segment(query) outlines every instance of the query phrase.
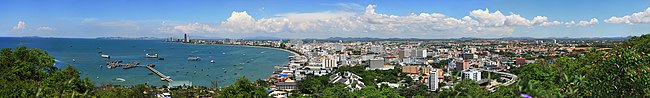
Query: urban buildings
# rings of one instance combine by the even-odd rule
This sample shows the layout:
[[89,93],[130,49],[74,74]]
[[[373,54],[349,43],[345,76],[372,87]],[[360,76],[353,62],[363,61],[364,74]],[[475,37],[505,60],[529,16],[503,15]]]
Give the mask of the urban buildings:
[[481,71],[477,70],[465,70],[461,73],[463,73],[462,75],[463,79],[470,79],[476,81],[480,81],[481,79]]

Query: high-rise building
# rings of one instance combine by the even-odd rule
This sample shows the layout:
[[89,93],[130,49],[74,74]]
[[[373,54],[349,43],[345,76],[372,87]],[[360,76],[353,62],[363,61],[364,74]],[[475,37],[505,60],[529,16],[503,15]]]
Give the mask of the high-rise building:
[[429,90],[432,91],[436,91],[438,89],[439,85],[439,84],[444,76],[443,75],[442,69],[434,68],[429,72],[428,82],[429,84]]
[[183,42],[190,42],[190,40],[187,34],[185,32]]

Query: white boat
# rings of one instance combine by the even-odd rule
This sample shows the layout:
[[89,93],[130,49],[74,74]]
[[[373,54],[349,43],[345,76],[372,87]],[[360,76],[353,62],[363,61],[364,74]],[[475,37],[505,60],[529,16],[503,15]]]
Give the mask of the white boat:
[[211,60],[210,63],[215,63],[214,60]]
[[148,54],[147,52],[146,57],[149,58],[158,58],[158,54]]
[[125,79],[121,78],[115,78],[116,81],[122,82],[127,81]]
[[101,57],[104,58],[110,58],[110,56],[106,54],[102,54]]
[[200,61],[200,57],[192,56],[187,58],[189,62],[190,61]]

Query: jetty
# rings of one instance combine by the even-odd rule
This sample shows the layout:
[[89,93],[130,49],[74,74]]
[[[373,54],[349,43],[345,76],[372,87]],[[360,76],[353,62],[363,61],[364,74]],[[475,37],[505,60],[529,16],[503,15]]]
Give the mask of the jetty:
[[162,82],[163,81],[172,82],[173,81],[170,76],[167,76],[153,68],[154,67],[148,66],[144,66],[151,71],[159,76]]
[[155,64],[141,65],[139,65],[140,63],[136,61],[128,64],[122,64],[122,61],[116,60],[115,61],[111,61],[107,62],[107,66],[110,70],[111,69],[119,67],[123,67],[123,69],[128,69],[138,67],[145,67],[151,71],[159,76],[161,81],[173,82],[171,81],[173,81],[170,76],[167,76],[153,68],[153,67],[157,66]]

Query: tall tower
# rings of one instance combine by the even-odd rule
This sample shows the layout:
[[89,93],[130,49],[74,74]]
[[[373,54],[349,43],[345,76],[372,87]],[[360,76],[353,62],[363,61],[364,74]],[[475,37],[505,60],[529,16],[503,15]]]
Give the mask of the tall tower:
[[189,42],[189,40],[187,34],[185,32],[183,42]]

